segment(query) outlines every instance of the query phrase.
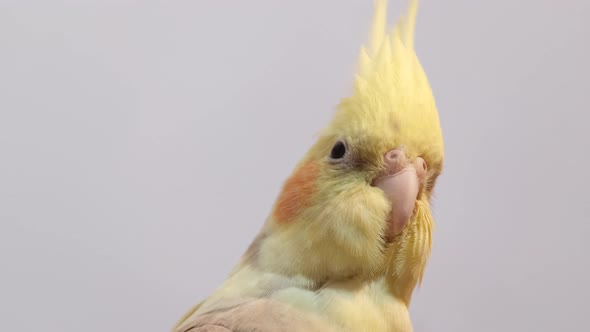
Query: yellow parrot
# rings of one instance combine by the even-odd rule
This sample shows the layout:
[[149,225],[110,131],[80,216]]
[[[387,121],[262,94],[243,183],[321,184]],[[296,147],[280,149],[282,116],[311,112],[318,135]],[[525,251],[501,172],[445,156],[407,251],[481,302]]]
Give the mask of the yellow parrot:
[[174,328],[174,332],[231,331],[375,331],[413,331],[408,308],[415,287],[420,283],[431,251],[433,223],[429,202],[435,183],[443,168],[443,140],[435,101],[426,76],[414,51],[414,29],[418,1],[411,0],[407,14],[390,30],[386,21],[386,0],[376,0],[369,45],[361,47],[359,65],[351,96],[342,99],[332,120],[322,131],[318,139],[297,165],[287,180],[261,230],[230,274],[216,291],[184,315]]

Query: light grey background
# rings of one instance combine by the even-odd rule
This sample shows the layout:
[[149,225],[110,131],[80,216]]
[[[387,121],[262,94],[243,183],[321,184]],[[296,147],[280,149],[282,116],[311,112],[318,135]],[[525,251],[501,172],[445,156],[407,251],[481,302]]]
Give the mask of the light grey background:
[[[284,180],[330,118],[339,99],[349,93],[360,44],[365,41],[373,9],[371,0],[223,1],[15,1],[0,1],[0,331],[167,331],[184,312],[219,285],[259,229]],[[590,1],[556,0],[422,1],[419,13],[416,46],[436,96],[446,141],[446,168],[438,184],[434,207],[437,227],[433,254],[422,288],[417,291],[411,308],[416,331],[583,331],[588,326],[590,265],[588,245],[590,211],[588,157],[589,142]],[[393,21],[406,6],[402,0],[392,2],[389,18]]]

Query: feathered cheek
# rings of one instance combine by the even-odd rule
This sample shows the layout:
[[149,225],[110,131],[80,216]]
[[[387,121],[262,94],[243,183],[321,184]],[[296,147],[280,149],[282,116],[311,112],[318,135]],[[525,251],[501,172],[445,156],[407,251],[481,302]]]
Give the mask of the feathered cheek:
[[317,190],[317,180],[320,167],[317,162],[310,161],[301,165],[287,180],[284,185],[276,203],[273,213],[276,222],[281,223],[286,223],[291,221],[304,209],[309,206],[313,195]]
[[378,189],[368,186],[360,186],[349,192],[330,209],[326,209],[325,213],[329,214],[333,214],[331,218],[327,217],[324,219],[338,221],[334,226],[335,231],[344,231],[353,235],[358,239],[362,238],[376,240],[380,239],[382,234],[386,227],[386,223],[391,204]]

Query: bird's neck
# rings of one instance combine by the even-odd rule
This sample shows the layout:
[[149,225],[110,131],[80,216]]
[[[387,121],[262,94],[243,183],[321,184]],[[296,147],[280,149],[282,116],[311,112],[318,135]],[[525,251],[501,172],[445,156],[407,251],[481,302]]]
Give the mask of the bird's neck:
[[369,330],[374,331],[412,331],[408,309],[408,303],[417,280],[411,278],[411,274],[401,274],[394,279],[389,275],[383,275],[370,278],[353,277],[343,280],[329,280],[319,281],[300,275],[284,275],[256,263],[257,241],[255,241],[228,278],[215,293],[205,301],[198,311],[202,313],[223,308],[232,307],[255,300],[274,301],[289,305],[299,311],[313,313],[325,317],[329,324],[355,331]]
[[[263,229],[244,254],[241,260],[223,284],[197,309],[197,313],[203,313],[224,308],[232,307],[255,300],[276,301],[289,305],[299,310],[314,313],[319,313],[338,326],[345,326],[351,330],[394,331],[411,331],[408,308],[414,288],[421,280],[430,251],[430,235],[432,224],[430,218],[423,218],[419,212],[414,220],[409,224],[399,238],[395,240],[387,250],[385,268],[382,273],[370,278],[357,276],[336,280],[316,280],[302,275],[286,274],[260,262],[261,251],[265,250],[264,242],[272,237],[273,233]],[[368,322],[373,322],[375,326],[367,326]],[[400,327],[392,330],[393,326]]]
[[256,297],[260,294],[268,295],[284,288],[298,289],[313,292],[335,286],[354,283],[357,288],[374,284],[376,280],[382,280],[383,284],[379,292],[387,294],[409,306],[414,289],[421,281],[428,260],[430,255],[432,220],[422,217],[418,214],[399,237],[391,244],[386,253],[386,268],[379,274],[371,278],[354,276],[336,279],[330,278],[319,280],[299,274],[286,274],[276,270],[269,266],[260,263],[261,251],[265,250],[263,243],[272,237],[273,233],[264,227],[248,248],[237,265],[231,273],[228,281],[236,281],[244,279],[257,280],[251,286],[249,295]]
[[298,312],[305,312],[323,317],[328,325],[355,331],[373,331],[377,332],[398,331],[412,331],[407,304],[401,299],[395,296],[387,279],[383,276],[367,280],[359,278],[353,278],[346,280],[318,282],[302,276],[288,276],[265,270],[246,262],[242,262],[218,290],[202,304],[198,311],[202,313],[233,307],[256,300],[262,300],[272,303],[277,302],[288,305]]

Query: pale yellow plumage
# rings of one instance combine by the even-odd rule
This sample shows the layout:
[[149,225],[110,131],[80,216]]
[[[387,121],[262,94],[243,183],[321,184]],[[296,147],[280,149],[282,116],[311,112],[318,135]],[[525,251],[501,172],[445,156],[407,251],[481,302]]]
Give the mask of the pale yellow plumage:
[[[429,204],[433,186],[443,166],[443,141],[434,99],[426,77],[414,51],[414,28],[418,1],[411,1],[407,15],[387,34],[386,0],[377,0],[375,6],[375,14],[368,47],[361,48],[357,74],[352,95],[342,100],[333,119],[297,166],[285,185],[259,235],[221,287],[179,322],[175,331],[184,331],[203,320],[210,311],[222,312],[231,308],[247,308],[252,302],[266,306],[269,313],[284,305],[292,310],[281,326],[283,331],[290,331],[289,326],[312,326],[319,331],[412,331],[408,307],[414,287],[421,281],[430,251],[433,224]],[[387,243],[383,236],[391,206],[381,190],[373,186],[372,181],[384,171],[383,154],[394,148],[401,148],[410,159],[423,158],[428,165],[426,180],[417,197],[413,213],[402,233]],[[346,141],[346,153],[341,162],[336,164],[329,156],[337,141]],[[260,321],[260,330],[271,330],[264,317],[254,315],[252,319]],[[229,320],[226,327],[239,331],[241,322]]]

